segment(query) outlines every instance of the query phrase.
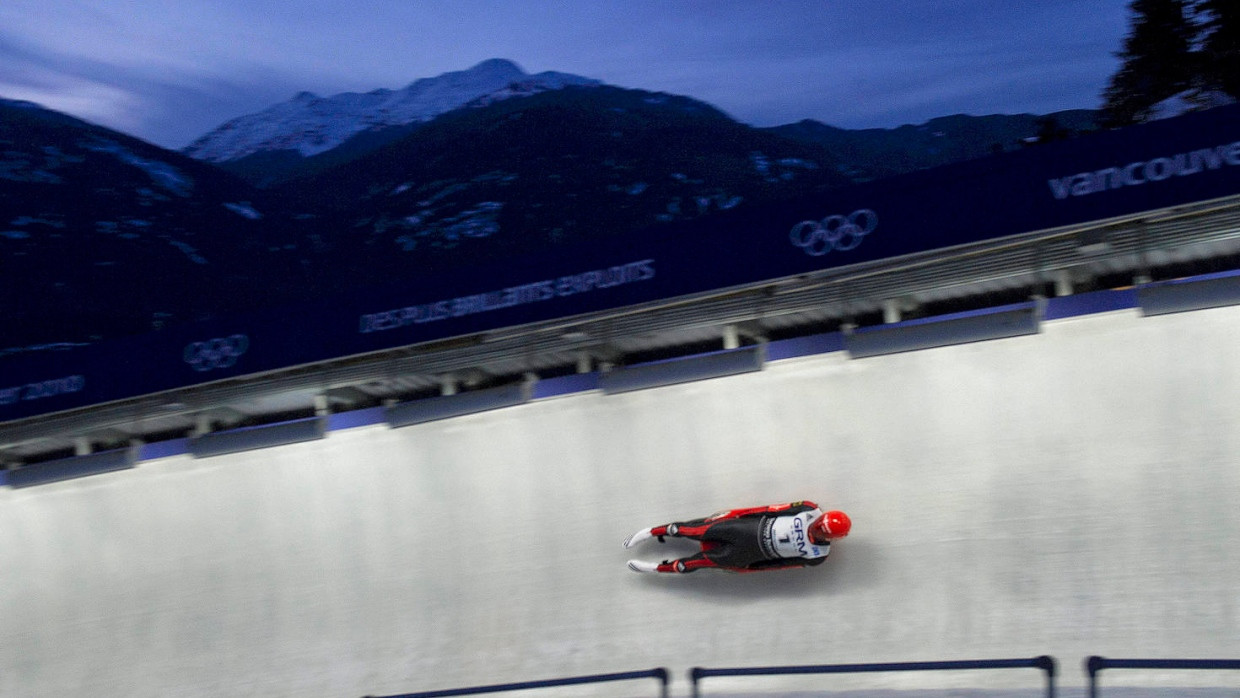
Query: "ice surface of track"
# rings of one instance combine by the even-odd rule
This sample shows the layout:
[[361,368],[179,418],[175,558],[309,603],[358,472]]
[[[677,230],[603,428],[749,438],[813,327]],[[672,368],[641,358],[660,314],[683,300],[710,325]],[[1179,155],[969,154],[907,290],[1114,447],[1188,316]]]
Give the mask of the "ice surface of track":
[[[690,666],[739,666],[1056,656],[1066,694],[1079,693],[1083,657],[1240,657],[1240,307],[1145,318],[1134,310],[1046,323],[1039,335],[860,360],[838,353],[771,363],[760,373],[613,396],[581,393],[471,417],[393,430],[381,425],[333,432],[325,441],[200,460],[179,456],[141,462],[135,470],[0,493],[0,696],[238,696],[344,698],[662,667],[674,672],[673,695],[687,695]],[[655,559],[682,548],[651,542],[627,552],[620,542],[637,528],[729,508],[804,498],[848,511],[855,527],[822,568],[755,575],[642,576],[624,568],[630,555]],[[1030,669],[997,679],[999,688],[1042,686]],[[607,694],[656,695],[653,681],[599,689]],[[718,691],[768,690],[785,684],[718,681]],[[538,695],[591,695],[578,688]]]

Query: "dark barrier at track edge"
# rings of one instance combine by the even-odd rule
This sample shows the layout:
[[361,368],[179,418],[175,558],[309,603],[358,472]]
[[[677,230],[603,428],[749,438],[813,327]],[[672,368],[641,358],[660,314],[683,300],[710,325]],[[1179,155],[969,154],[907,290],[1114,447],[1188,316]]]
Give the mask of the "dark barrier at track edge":
[[1234,659],[1130,659],[1108,658],[1095,655],[1087,658],[1085,665],[1089,677],[1088,698],[1097,698],[1097,674],[1104,669],[1170,669],[1193,670],[1240,670],[1240,660]]
[[660,698],[668,698],[669,671],[663,667],[649,670],[593,675],[534,681],[420,692],[381,697],[375,696],[367,696],[363,698],[438,698],[452,696],[460,696],[584,684],[653,678],[660,682]]
[[1056,666],[1054,658],[1043,655],[1031,658],[918,662],[816,665],[739,668],[708,668],[694,667],[690,672],[693,698],[700,698],[698,684],[701,679],[713,676],[742,676],[808,674],[954,670],[1025,668],[1035,668],[1047,672],[1047,698],[1054,698]]

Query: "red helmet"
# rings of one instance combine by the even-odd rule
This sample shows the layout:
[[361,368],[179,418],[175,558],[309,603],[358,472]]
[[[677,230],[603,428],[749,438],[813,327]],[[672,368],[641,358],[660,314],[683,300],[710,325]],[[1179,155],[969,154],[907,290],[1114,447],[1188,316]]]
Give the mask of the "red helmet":
[[851,529],[851,520],[843,511],[833,510],[827,512],[813,521],[809,528],[811,537],[819,541],[825,541],[846,537]]

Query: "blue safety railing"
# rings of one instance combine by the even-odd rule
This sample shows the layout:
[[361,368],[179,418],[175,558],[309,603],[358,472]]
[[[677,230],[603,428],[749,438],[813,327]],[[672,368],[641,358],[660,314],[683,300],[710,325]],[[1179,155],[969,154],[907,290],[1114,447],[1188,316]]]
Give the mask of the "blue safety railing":
[[1105,669],[1144,669],[1201,670],[1240,670],[1240,660],[1234,659],[1134,659],[1110,658],[1093,655],[1086,660],[1085,667],[1088,673],[1088,698],[1097,698],[1098,674]]
[[[650,670],[602,674],[544,680],[429,691],[387,696],[382,698],[441,698],[451,696],[461,696],[585,684],[645,679],[652,678],[660,682],[660,698],[668,698],[669,671],[663,667]],[[381,698],[375,696],[368,696],[365,698]]]
[[1056,663],[1052,657],[1044,655],[1030,658],[946,661],[887,663],[812,665],[794,666],[737,668],[692,668],[690,674],[693,698],[699,698],[699,682],[704,678],[722,676],[766,676],[775,675],[923,671],[1029,668],[1039,669],[1046,673],[1047,685],[1047,698],[1055,698],[1055,687]]

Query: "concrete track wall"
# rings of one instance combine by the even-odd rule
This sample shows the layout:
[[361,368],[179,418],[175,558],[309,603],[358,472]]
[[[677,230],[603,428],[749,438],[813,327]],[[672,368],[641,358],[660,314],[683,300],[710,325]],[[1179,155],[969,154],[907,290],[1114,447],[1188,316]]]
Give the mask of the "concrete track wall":
[[[394,430],[381,425],[334,432],[324,441],[200,460],[179,456],[140,463],[138,469],[0,494],[0,696],[238,696],[343,698],[666,666],[675,673],[674,695],[686,695],[689,667],[993,658],[1050,654],[1062,661],[1062,684],[1079,687],[1084,656],[1240,657],[1240,307],[1148,318],[1126,311],[1046,323],[1039,335],[860,360],[838,353],[771,363],[760,373],[613,396],[582,393],[471,417]],[[752,575],[642,576],[624,568],[633,554],[654,559],[686,548],[652,542],[628,552],[619,544],[633,529],[728,508],[805,498],[849,512],[855,529],[821,568]],[[653,682],[600,689],[601,694],[654,695]],[[997,680],[1000,687],[1041,686],[1031,670]],[[591,695],[581,688],[546,695]]]

